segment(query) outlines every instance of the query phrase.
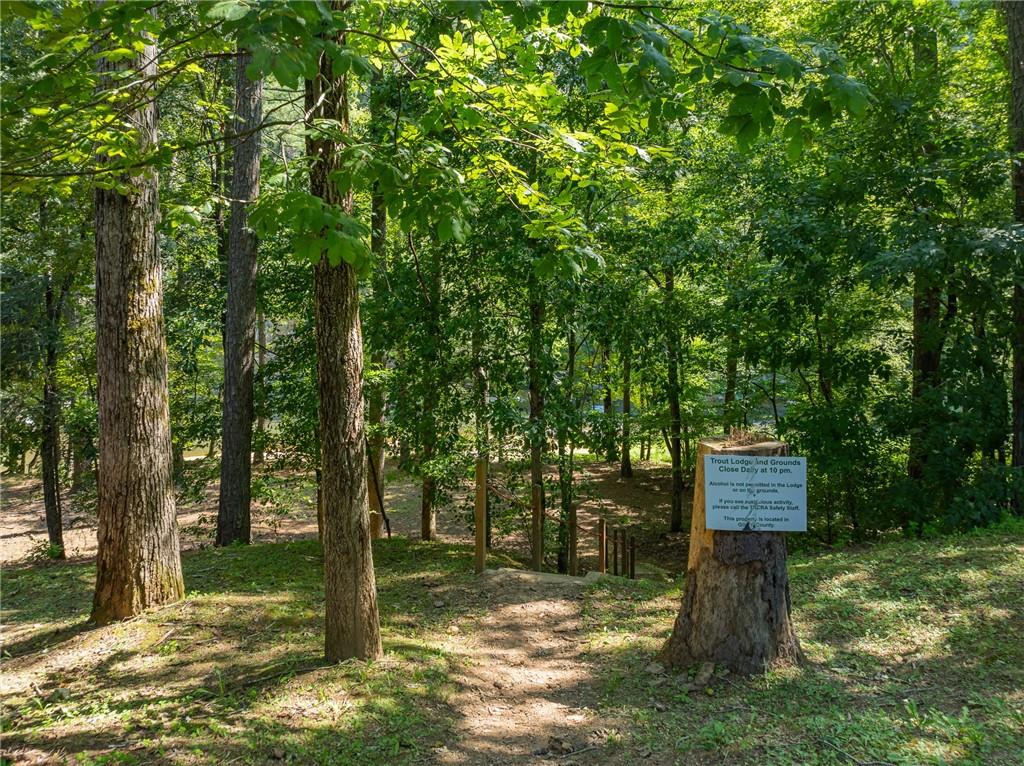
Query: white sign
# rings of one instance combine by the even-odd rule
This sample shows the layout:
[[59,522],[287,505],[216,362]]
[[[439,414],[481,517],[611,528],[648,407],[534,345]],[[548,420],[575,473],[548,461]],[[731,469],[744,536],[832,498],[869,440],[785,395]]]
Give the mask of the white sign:
[[807,531],[806,458],[796,457],[721,455],[704,455],[704,481],[706,516],[706,528],[716,530],[743,531]]

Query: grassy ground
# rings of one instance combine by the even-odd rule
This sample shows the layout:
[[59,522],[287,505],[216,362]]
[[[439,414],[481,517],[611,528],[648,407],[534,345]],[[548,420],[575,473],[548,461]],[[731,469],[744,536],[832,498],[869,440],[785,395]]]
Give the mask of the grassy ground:
[[669,634],[680,596],[679,586],[608,581],[591,590],[586,608],[594,664],[604,670],[602,704],[633,722],[633,734],[659,763],[761,764],[937,764],[1020,765],[1024,757],[1024,527],[935,541],[889,543],[869,550],[794,558],[790,563],[794,617],[808,662],[804,668],[775,671],[746,681],[719,675],[707,689],[686,693],[687,678],[655,676],[645,670]]
[[4,576],[4,749],[16,763],[135,764],[265,763],[384,764],[406,762],[442,743],[449,718],[451,660],[439,643],[452,619],[482,609],[473,599],[471,555],[461,548],[394,538],[375,549],[386,658],[379,663],[322,667],[322,571],[319,544],[309,541],[201,551],[183,557],[188,596],[184,602],[108,628],[85,630],[95,568],[87,563],[9,569]]
[[[137,764],[390,764],[435,762],[435,749],[450,741],[457,710],[451,705],[459,655],[450,651],[453,631],[488,609],[473,582],[471,552],[465,546],[416,543],[398,537],[375,548],[386,657],[382,662],[325,667],[320,663],[322,594],[319,545],[311,540],[197,552],[185,556],[187,601],[105,629],[86,629],[94,568],[80,563],[7,568],[3,583],[4,662],[2,687],[5,758],[16,763]],[[718,675],[706,690],[686,692],[683,678],[654,674],[647,668],[672,627],[680,584],[603,580],[590,587],[583,603],[592,697],[608,716],[625,722],[613,761],[659,764],[1024,764],[1024,528],[1019,527],[936,541],[888,543],[872,549],[795,557],[790,566],[797,628],[809,661],[802,669],[773,672],[748,680]]]

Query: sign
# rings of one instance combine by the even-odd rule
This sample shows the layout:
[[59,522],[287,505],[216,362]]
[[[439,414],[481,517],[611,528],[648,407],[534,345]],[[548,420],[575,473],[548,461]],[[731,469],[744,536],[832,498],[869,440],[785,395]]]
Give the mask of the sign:
[[714,530],[743,531],[807,531],[806,458],[799,457],[726,455],[704,455],[704,480],[706,519],[706,528]]

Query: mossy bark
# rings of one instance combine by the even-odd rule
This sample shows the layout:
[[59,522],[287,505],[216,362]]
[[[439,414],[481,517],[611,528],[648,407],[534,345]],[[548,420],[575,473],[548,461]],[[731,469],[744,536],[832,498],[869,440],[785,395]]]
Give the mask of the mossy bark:
[[[92,619],[100,624],[133,616],[146,608],[178,600],[184,593],[175,510],[168,398],[167,353],[164,336],[161,265],[157,246],[158,180],[155,170],[144,168],[119,180],[123,189],[97,189],[95,196],[96,322],[99,423],[98,535],[97,574]],[[114,63],[100,59],[101,88],[109,86],[115,73],[130,69],[142,75],[131,99],[139,105],[127,119],[137,130],[138,150],[143,154],[156,143],[157,112],[151,91],[157,68],[156,45],[146,44],[139,56]]]

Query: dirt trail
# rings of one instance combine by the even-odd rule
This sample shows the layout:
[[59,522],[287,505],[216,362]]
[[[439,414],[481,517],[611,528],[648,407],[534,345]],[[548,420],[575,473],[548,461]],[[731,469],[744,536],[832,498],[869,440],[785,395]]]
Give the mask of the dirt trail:
[[451,636],[451,649],[466,658],[466,670],[458,677],[459,689],[452,702],[457,712],[454,741],[435,751],[438,763],[481,766],[485,764],[586,764],[610,763],[603,751],[613,724],[594,713],[593,673],[582,654],[582,615],[583,581],[575,578],[495,569],[481,578],[481,586],[488,598],[489,610],[461,632]]

